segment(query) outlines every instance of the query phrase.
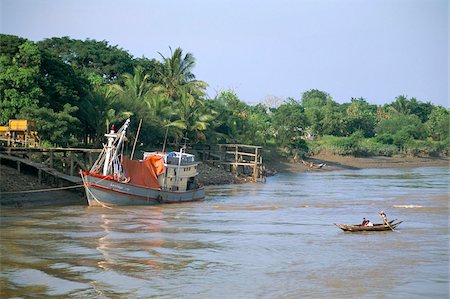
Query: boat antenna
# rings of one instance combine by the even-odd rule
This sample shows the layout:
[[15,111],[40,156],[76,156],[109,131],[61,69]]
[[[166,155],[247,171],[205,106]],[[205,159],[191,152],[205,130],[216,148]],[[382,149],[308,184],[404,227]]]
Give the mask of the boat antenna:
[[165,136],[164,140],[162,152],[165,152],[166,142],[167,141],[168,131],[169,127],[167,125],[166,130]]
[[184,141],[184,145],[183,148],[186,149],[187,145],[187,140],[189,140],[189,138],[185,137],[183,137]]
[[141,118],[139,123],[137,132],[136,137],[134,141],[134,142],[131,155],[130,159],[132,160],[134,155],[135,150],[137,141],[139,136],[142,123],[142,118]]

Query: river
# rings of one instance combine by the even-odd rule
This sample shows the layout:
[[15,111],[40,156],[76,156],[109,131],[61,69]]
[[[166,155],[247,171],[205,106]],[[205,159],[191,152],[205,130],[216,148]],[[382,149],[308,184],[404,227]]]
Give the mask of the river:
[[[92,208],[81,206],[52,207],[28,209],[2,209],[1,217],[1,298],[19,297],[66,298],[449,298],[449,169],[445,167],[418,168],[323,171],[276,175],[264,183],[207,187],[207,200],[202,202],[148,207]],[[404,221],[396,231],[355,233],[345,233],[332,223],[361,223],[363,216],[374,222],[382,222],[376,213],[383,209],[390,219],[397,218]]]

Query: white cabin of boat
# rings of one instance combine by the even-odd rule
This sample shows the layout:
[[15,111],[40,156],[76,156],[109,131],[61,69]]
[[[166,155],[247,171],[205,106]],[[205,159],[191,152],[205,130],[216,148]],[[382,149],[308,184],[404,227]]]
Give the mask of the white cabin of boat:
[[164,158],[164,173],[158,176],[158,180],[162,190],[175,191],[189,191],[198,188],[198,185],[196,181],[196,177],[198,174],[198,162],[195,161],[195,155],[184,153],[184,148],[181,148],[179,152],[144,152],[143,160],[150,156],[158,156]]

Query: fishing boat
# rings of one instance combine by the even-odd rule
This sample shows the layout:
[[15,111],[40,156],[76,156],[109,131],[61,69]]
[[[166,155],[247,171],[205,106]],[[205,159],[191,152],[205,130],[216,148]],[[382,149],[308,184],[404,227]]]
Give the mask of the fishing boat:
[[105,136],[108,140],[98,158],[89,171],[80,171],[89,206],[97,206],[106,207],[118,205],[153,205],[157,204],[187,202],[203,200],[205,196],[204,188],[200,187],[196,180],[198,164],[195,160],[195,156],[185,152],[185,146],[176,152],[145,152],[142,160],[133,160],[123,155],[123,145],[130,121],[129,118],[117,132],[113,128]]
[[399,224],[403,222],[404,221],[394,222],[398,219],[393,219],[395,220],[390,221],[387,223],[383,223],[373,224],[373,226],[365,226],[361,224],[336,224],[335,222],[335,225],[344,231],[354,232],[367,231],[385,231],[394,230]]

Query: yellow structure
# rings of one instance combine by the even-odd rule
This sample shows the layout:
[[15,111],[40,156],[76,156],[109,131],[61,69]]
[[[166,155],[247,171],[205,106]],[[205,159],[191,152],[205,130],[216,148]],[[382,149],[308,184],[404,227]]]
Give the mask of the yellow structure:
[[19,146],[28,147],[37,147],[39,144],[39,139],[38,134],[36,130],[36,122],[32,120],[20,120],[14,119],[9,121],[9,126],[0,126],[0,141],[6,141],[8,146],[12,146],[15,147]]

